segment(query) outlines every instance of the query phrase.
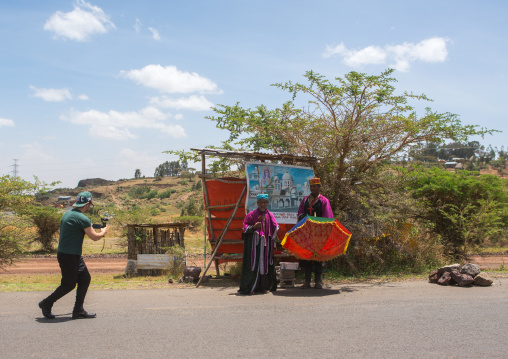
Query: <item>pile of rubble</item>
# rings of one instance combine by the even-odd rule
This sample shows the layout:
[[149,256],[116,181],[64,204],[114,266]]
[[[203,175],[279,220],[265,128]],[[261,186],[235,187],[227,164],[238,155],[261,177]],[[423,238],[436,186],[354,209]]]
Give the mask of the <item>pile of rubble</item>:
[[436,283],[442,285],[453,285],[455,284],[462,287],[474,285],[479,286],[489,286],[493,284],[492,278],[486,273],[481,271],[479,266],[471,263],[467,263],[463,265],[455,264],[445,266],[431,272],[429,276],[429,283]]

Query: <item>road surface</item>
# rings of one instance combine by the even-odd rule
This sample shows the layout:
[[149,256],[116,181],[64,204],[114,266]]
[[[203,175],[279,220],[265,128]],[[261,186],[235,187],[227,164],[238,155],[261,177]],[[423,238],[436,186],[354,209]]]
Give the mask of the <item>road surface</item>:
[[273,294],[249,296],[237,296],[235,288],[210,288],[139,290],[90,291],[84,307],[99,314],[96,319],[70,320],[74,294],[70,294],[55,304],[53,311],[58,317],[54,320],[45,320],[36,304],[49,293],[36,292],[0,293],[0,357],[5,358],[226,358],[450,358],[508,358],[508,278],[497,278],[492,287],[444,287],[422,281],[369,284],[339,285],[325,290],[291,288],[279,290]]

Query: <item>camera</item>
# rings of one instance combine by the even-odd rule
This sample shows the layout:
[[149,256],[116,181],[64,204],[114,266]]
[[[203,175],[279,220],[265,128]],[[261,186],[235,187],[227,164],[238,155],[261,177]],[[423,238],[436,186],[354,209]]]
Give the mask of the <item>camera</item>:
[[92,228],[96,229],[100,229],[105,227],[107,226],[107,222],[113,217],[113,215],[106,212],[102,218],[101,216],[101,224],[92,224]]

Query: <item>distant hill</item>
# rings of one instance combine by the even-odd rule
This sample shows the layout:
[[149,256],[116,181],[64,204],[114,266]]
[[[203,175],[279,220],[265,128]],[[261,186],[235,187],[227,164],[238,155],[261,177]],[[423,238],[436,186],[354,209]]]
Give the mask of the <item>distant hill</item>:
[[104,179],[98,178],[93,178],[95,179],[90,179],[80,180],[78,184],[78,187],[83,188],[93,186],[98,186],[107,185],[115,181],[109,181]]

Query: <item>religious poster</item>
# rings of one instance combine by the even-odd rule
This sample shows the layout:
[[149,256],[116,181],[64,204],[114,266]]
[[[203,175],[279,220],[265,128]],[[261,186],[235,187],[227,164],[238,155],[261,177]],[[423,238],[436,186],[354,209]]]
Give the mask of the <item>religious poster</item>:
[[246,204],[245,208],[247,213],[255,209],[257,200],[256,197],[259,194],[269,194],[268,209],[272,212],[278,223],[282,223],[293,224],[297,223],[297,214],[299,206],[304,197],[310,195],[310,190],[309,179],[314,177],[313,169],[308,167],[252,162],[246,162],[245,166],[248,189]]

